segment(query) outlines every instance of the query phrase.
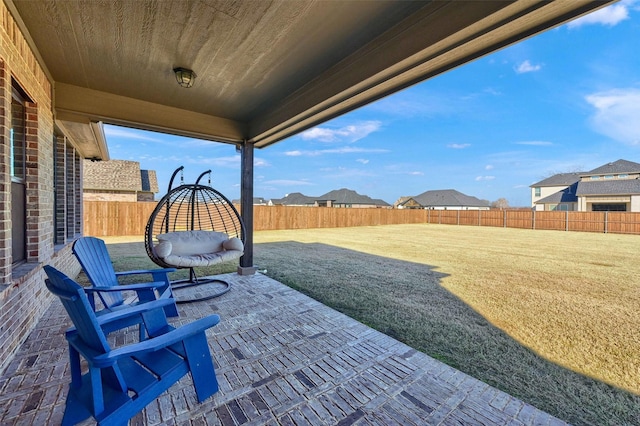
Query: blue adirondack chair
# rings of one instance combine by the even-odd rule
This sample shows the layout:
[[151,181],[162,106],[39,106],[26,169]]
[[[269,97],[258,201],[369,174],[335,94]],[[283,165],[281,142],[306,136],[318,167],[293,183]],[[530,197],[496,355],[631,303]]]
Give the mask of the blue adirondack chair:
[[[65,333],[69,346],[71,380],[62,425],[72,425],[93,416],[99,425],[116,425],[127,424],[128,420],[190,371],[198,401],[202,402],[218,391],[218,384],[206,337],[205,331],[219,322],[219,315],[209,316],[176,329],[167,323],[163,308],[172,302],[168,299],[157,300],[100,316],[96,316],[82,287],[61,272],[48,265],[43,268],[49,278],[45,281],[48,289],[59,297],[75,326]],[[142,316],[149,338],[127,346],[111,349],[102,328],[110,322],[132,315]],[[80,356],[87,361],[88,371],[82,375]]]
[[[95,299],[92,294],[97,293],[104,307],[110,311],[128,307],[130,303],[126,303],[121,291],[132,290],[136,292],[138,301],[132,303],[145,302],[157,299],[170,299],[175,303],[167,305],[165,311],[168,316],[179,316],[171,288],[171,284],[168,274],[175,271],[175,268],[170,268],[147,270],[139,270],[120,272],[115,271],[105,244],[103,240],[93,237],[82,237],[75,241],[72,250],[90,281],[94,289],[111,288],[111,291],[92,292],[91,287],[86,288],[90,293],[89,301],[95,311]],[[119,285],[118,276],[150,274],[153,282],[148,284],[124,285]],[[156,289],[160,296],[156,298]]]

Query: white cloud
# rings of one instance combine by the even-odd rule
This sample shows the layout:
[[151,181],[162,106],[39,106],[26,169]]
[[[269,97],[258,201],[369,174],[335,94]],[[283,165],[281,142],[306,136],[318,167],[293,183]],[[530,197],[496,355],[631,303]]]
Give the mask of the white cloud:
[[459,144],[453,143],[455,144],[448,144],[447,146],[448,148],[457,149],[463,149],[471,146],[472,145],[467,143],[463,144]]
[[357,159],[356,161],[362,164],[368,164],[370,160],[366,159]]
[[629,14],[628,7],[634,3],[632,0],[628,2],[623,2],[605,7],[568,23],[567,26],[571,29],[580,27],[584,25],[600,24],[611,27],[616,25],[620,22],[629,18]]
[[528,60],[526,60],[523,62],[515,68],[515,71],[519,74],[533,72],[539,71],[542,67],[538,64],[534,65]]
[[366,121],[335,129],[323,127],[315,127],[304,132],[300,136],[306,140],[317,140],[323,142],[336,142],[343,141],[354,142],[364,138],[370,134],[377,131],[381,128],[382,123],[378,121]]
[[495,176],[477,176],[475,179],[475,181],[490,181],[495,179]]
[[488,95],[498,96],[503,95],[501,94],[503,93],[498,90],[491,87],[490,87],[483,89],[483,93],[490,94]]
[[595,111],[590,120],[594,130],[615,140],[632,145],[640,145],[640,106],[640,89],[634,88],[627,88],[625,89],[614,89],[592,94],[585,97],[586,101],[594,107]]
[[424,172],[417,171],[413,171],[411,172],[406,173],[413,176],[424,176]]
[[254,167],[266,167],[271,165],[266,161],[266,160],[258,158],[254,158]]
[[318,156],[328,154],[341,154],[364,153],[386,153],[391,151],[387,149],[371,149],[367,148],[351,147],[347,146],[345,147],[332,149],[314,150],[305,151],[297,150],[285,152],[285,156]]
[[182,161],[186,163],[193,164],[206,165],[210,165],[218,167],[236,167],[240,165],[241,159],[239,155],[232,155],[234,156],[218,157],[208,157],[200,156],[195,158],[191,157],[183,157]]
[[549,146],[553,145],[553,143],[549,141],[518,141],[520,142],[515,142],[515,144],[520,145],[539,146]]
[[490,170],[494,169],[494,166],[489,164],[490,165],[486,165],[485,167],[485,170]]

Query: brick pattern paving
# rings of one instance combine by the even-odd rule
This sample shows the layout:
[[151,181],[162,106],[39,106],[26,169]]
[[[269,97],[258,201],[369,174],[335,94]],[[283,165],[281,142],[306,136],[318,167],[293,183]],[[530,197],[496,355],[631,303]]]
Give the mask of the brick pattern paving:
[[[221,315],[221,323],[207,332],[221,390],[202,404],[197,403],[190,377],[185,377],[131,420],[131,424],[152,425],[499,425],[566,425],[562,421],[359,323],[265,276],[241,276],[230,274],[223,277],[233,283],[231,291],[218,298],[207,301],[179,305],[180,315],[177,325],[214,313]],[[0,377],[0,425],[32,425],[59,424],[64,408],[64,399],[69,378],[67,353],[63,333],[69,323],[60,303],[56,300]],[[134,331],[111,335],[116,344],[134,341],[138,335]]]

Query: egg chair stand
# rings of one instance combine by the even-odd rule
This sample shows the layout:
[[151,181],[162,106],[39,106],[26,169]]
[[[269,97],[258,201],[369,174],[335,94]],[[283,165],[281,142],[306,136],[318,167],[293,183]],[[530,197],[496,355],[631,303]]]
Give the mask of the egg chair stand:
[[173,172],[167,194],[158,202],[147,223],[145,231],[145,249],[151,260],[158,265],[167,268],[189,269],[189,278],[170,282],[177,303],[186,303],[206,300],[221,296],[230,290],[230,282],[215,278],[198,278],[194,268],[208,266],[238,259],[242,256],[245,236],[244,225],[241,217],[233,204],[222,194],[209,185],[201,185],[200,180],[212,171],[206,171],[199,176],[195,184],[183,184],[172,189],[175,176],[184,169],[180,167]]

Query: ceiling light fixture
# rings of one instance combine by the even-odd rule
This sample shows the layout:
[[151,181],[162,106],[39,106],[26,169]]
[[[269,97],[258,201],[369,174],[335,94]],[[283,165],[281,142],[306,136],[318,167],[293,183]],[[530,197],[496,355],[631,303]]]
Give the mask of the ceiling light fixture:
[[196,75],[194,71],[185,68],[179,67],[173,70],[175,74],[177,82],[181,86],[185,88],[189,88],[193,86]]

